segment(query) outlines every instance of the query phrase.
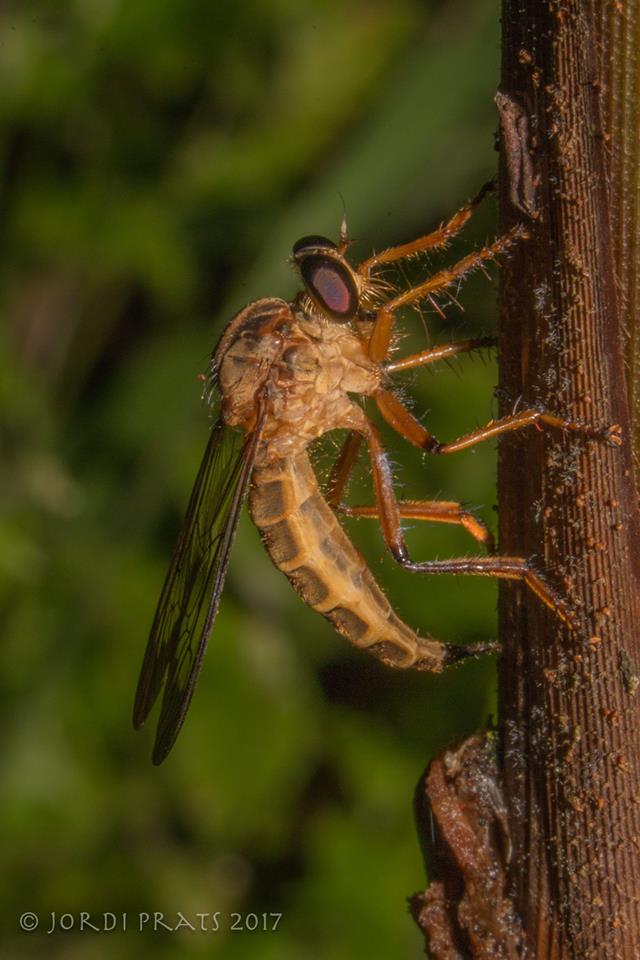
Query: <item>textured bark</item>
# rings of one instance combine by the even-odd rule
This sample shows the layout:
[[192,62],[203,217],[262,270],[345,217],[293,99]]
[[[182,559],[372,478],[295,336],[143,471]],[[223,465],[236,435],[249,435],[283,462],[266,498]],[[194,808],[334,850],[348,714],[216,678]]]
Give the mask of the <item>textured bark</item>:
[[599,59],[598,72],[601,79],[600,100],[605,140],[605,161],[607,166],[612,249],[618,283],[618,312],[621,324],[631,415],[633,423],[633,446],[637,469],[640,458],[640,432],[638,428],[640,401],[640,286],[639,279],[640,255],[640,0],[627,0],[623,3],[593,4],[596,21]]
[[[636,4],[527,0],[503,0],[503,25],[501,209],[502,229],[525,219],[532,235],[502,271],[500,349],[500,400],[503,414],[519,403],[539,405],[573,419],[621,425],[625,441],[621,449],[534,431],[499,445],[500,551],[538,557],[581,614],[581,623],[571,632],[523,588],[505,584],[500,593],[500,629],[503,648],[499,683],[502,768],[514,852],[510,875],[512,898],[525,927],[529,955],[541,960],[640,957],[640,714],[637,676],[640,671],[638,521],[628,400],[637,394],[636,328],[637,158],[636,108],[627,99],[637,34]],[[626,350],[632,375],[627,386],[622,355]],[[514,170],[524,172],[514,185]]]

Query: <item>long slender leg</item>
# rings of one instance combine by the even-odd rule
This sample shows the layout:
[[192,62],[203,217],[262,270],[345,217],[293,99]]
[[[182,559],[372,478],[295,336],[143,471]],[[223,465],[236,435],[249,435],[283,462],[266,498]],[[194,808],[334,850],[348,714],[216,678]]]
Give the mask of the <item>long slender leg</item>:
[[404,559],[409,559],[401,528],[401,517],[398,503],[393,486],[393,481],[390,467],[376,427],[363,415],[362,432],[367,442],[372,469],[372,474],[376,505],[380,524],[384,540],[396,560],[400,562]]
[[438,272],[426,281],[399,294],[383,305],[378,312],[369,343],[368,352],[372,360],[380,362],[387,356],[391,339],[394,315],[395,311],[405,305],[425,299],[431,295],[450,286],[457,280],[505,252],[518,240],[526,236],[526,229],[521,225],[517,225],[503,236],[478,251],[472,252],[450,267]]
[[620,426],[616,425],[606,427],[567,420],[548,412],[529,409],[492,421],[486,425],[447,443],[442,443],[421,425],[405,406],[389,391],[378,389],[373,396],[384,419],[401,435],[415,446],[432,454],[447,454],[468,448],[488,439],[533,425],[546,425],[558,430],[574,432],[586,437],[604,440],[616,446],[621,445]]
[[394,492],[390,468],[376,429],[368,420],[362,429],[368,444],[372,468],[376,501],[382,533],[386,543],[397,562],[413,572],[430,573],[468,574],[518,580],[524,583],[551,609],[564,621],[570,624],[575,620],[575,613],[560,595],[532,565],[526,558],[495,556],[472,558],[456,558],[448,560],[417,563],[410,558],[402,532],[400,509]]
[[459,341],[436,347],[386,363],[384,367],[385,372],[392,373],[427,365],[442,359],[447,359],[462,353],[478,349],[487,348],[496,346],[497,340],[492,337],[482,337]]
[[[460,525],[472,536],[481,543],[492,553],[494,548],[494,541],[491,533],[484,523],[456,502],[442,501],[398,501],[398,506],[400,518]],[[335,507],[343,516],[379,519],[379,511],[375,505],[353,506],[340,503]]]
[[355,432],[350,432],[344,442],[340,453],[332,469],[327,486],[326,499],[330,506],[335,507],[340,502],[356,462],[358,453],[362,442],[362,436]]
[[383,306],[382,310],[392,312],[404,305],[424,299],[429,295],[450,286],[457,280],[508,250],[519,239],[523,238],[527,235],[524,227],[518,224],[502,236],[479,250],[473,251],[451,266],[440,271],[422,283],[408,289],[391,299]]
[[572,624],[575,620],[575,612],[532,565],[530,560],[519,557],[496,556],[472,558],[457,558],[419,562],[406,559],[401,561],[403,567],[413,572],[439,574],[465,574],[515,580],[525,583],[550,609],[554,610],[565,623]]
[[418,253],[436,249],[445,245],[456,235],[461,231],[485,196],[494,189],[495,181],[491,181],[484,185],[475,198],[460,208],[448,221],[432,232],[408,243],[388,248],[360,263],[356,268],[359,274],[369,275],[371,271],[382,265],[408,258]]

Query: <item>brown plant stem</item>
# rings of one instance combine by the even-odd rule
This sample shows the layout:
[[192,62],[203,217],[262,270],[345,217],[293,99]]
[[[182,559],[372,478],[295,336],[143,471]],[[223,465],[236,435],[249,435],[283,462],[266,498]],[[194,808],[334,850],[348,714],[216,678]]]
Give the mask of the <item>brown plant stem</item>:
[[637,320],[640,310],[640,8],[639,0],[628,0],[624,3],[599,4],[594,2],[594,17],[598,18],[600,102],[605,140],[605,155],[609,186],[609,208],[612,248],[617,278],[618,313],[621,324],[629,400],[633,427],[633,447],[637,470],[640,459],[640,432],[638,428],[638,411],[640,407],[640,325]]
[[[613,70],[621,30],[612,29],[613,16],[636,15],[635,4],[591,4],[583,0],[504,0],[502,92],[521,122],[510,124],[502,112],[501,217],[503,230],[525,219],[531,234],[502,272],[500,335],[500,395],[503,414],[519,403],[538,405],[574,419],[621,425],[625,441],[621,449],[542,432],[503,441],[499,457],[500,552],[538,557],[580,612],[580,624],[571,632],[522,588],[502,587],[500,601],[501,660],[499,681],[501,752],[505,797],[514,852],[510,872],[512,898],[524,925],[529,956],[541,960],[636,958],[640,955],[640,715],[636,676],[640,671],[639,515],[632,466],[632,444],[628,398],[636,396],[633,381],[627,390],[622,352],[634,356],[635,265],[630,261],[637,223],[629,225],[623,134],[630,113],[619,107],[623,92]],[[514,171],[524,171],[522,184],[514,183]]]

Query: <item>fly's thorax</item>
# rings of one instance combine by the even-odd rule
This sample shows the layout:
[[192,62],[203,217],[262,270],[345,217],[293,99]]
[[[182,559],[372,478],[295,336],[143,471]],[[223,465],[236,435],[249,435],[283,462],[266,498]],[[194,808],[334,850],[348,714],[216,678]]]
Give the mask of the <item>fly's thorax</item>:
[[343,392],[370,395],[379,385],[381,376],[380,369],[368,356],[364,342],[353,330],[350,325],[332,320],[317,312],[309,303],[308,298],[304,297],[294,305],[295,323],[293,329],[300,339],[306,339],[315,352],[317,369],[316,380],[318,393],[326,392],[338,386]]
[[227,424],[252,429],[255,420],[259,395],[266,386],[267,407],[260,459],[291,455],[302,450],[314,439],[328,431],[344,425],[354,404],[351,395],[367,395],[374,392],[380,381],[380,369],[367,355],[365,344],[349,326],[303,308],[299,302],[290,305],[280,301],[258,301],[247,308],[232,321],[216,353],[223,414]]
[[269,414],[264,433],[268,442],[264,454],[264,463],[280,457],[293,456],[303,451],[311,441],[334,429],[345,426],[353,416],[354,401],[351,394],[371,394],[378,386],[380,377],[379,368],[369,360],[364,346],[358,337],[344,325],[329,320],[296,313],[296,320],[283,347],[280,358],[274,363],[272,374],[273,389],[269,399]]

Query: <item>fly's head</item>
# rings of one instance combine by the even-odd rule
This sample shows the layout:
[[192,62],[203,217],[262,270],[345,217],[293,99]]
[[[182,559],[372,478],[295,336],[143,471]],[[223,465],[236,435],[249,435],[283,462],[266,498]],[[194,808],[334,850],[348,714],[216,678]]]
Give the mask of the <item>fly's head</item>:
[[348,243],[341,229],[341,241],[339,245],[322,236],[314,235],[303,237],[293,247],[293,261],[299,272],[305,288],[305,294],[317,311],[331,320],[344,323],[365,319],[367,311],[371,309],[380,298],[379,284],[374,280],[358,272],[346,259],[345,254]]
[[307,294],[321,313],[336,321],[347,322],[354,319],[359,310],[360,292],[356,274],[335,243],[321,236],[314,235],[301,238],[293,247],[293,260],[299,271]]

